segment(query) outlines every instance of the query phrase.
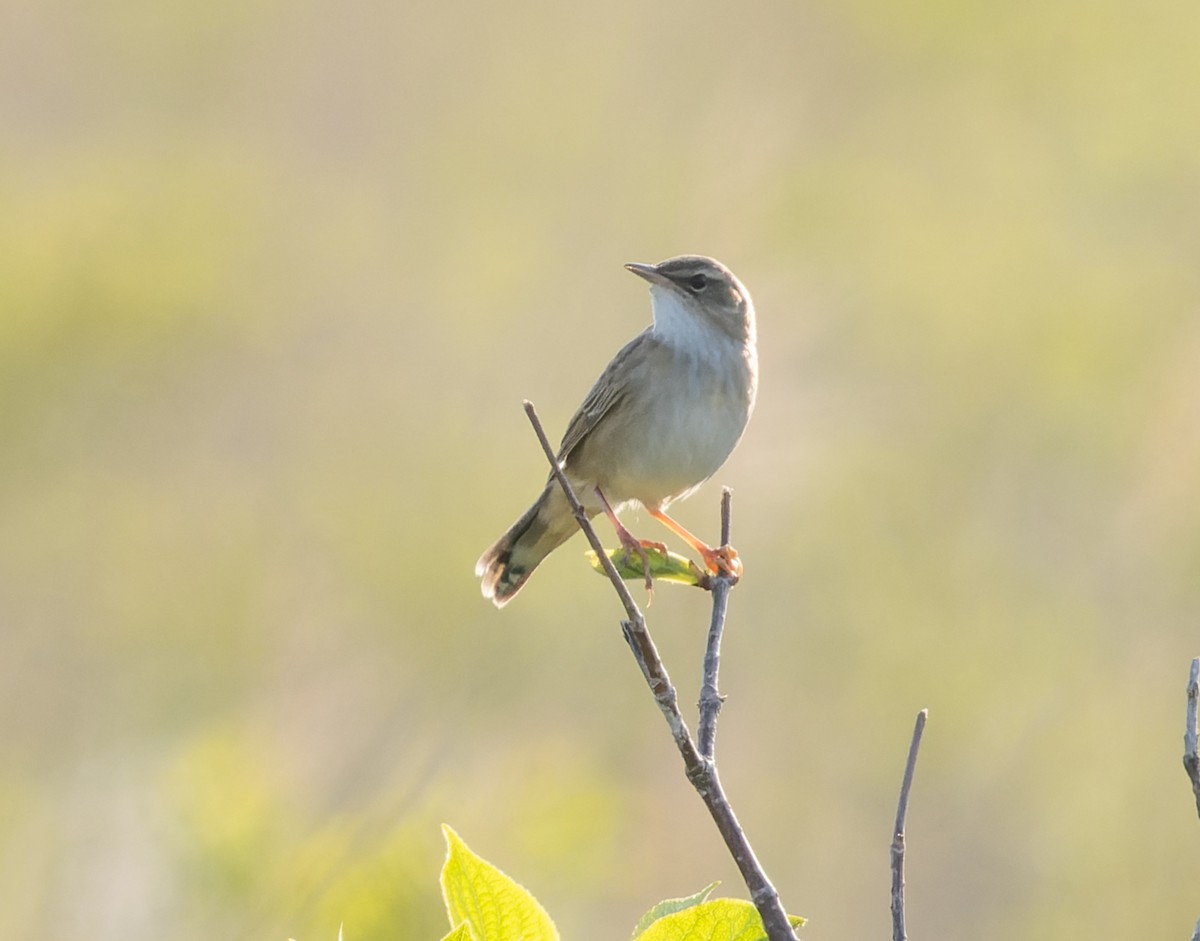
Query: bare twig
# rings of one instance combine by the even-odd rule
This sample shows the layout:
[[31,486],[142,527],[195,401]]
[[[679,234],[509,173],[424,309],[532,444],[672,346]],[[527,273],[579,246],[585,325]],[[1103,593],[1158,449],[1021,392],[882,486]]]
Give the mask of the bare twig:
[[[795,941],[795,935],[776,891],[756,857],[721,786],[714,760],[701,754],[678,707],[677,694],[650,635],[643,616],[604,550],[581,504],[552,449],[531,402],[525,401],[524,408],[557,480],[571,506],[576,519],[618,593],[628,617],[622,624],[623,634],[669,726],[684,763],[686,774],[705,804],[743,877],[770,941]],[[724,597],[728,595],[729,579],[713,578],[714,604],[720,595],[717,585],[724,583]],[[723,543],[728,541],[727,522],[723,522]],[[728,519],[728,509],[723,504],[723,521]],[[716,684],[715,666],[712,675],[714,692]]]
[[631,619],[640,618],[641,614],[631,594],[613,565],[589,521],[585,511],[564,473],[537,415],[535,407],[531,401],[525,400],[523,405],[544,452],[551,465],[553,475],[561,486],[576,519],[617,592],[627,613]]
[[908,802],[918,753],[928,714],[928,709],[922,709],[917,715],[906,763],[898,804],[891,850],[892,890],[891,899],[891,910],[893,926],[893,941],[906,941],[904,888],[905,832]]
[[1183,763],[1191,783],[1196,803],[1198,816],[1200,813],[1200,756],[1198,752],[1197,723],[1198,703],[1200,703],[1200,657],[1193,659],[1190,669],[1189,681],[1187,689],[1187,708],[1185,730],[1185,752],[1183,758]]
[[728,487],[722,487],[721,515],[721,546],[727,546],[730,538],[731,520],[731,510],[732,490]]
[[[707,759],[714,760],[716,725],[724,698],[719,692],[718,677],[720,662],[720,651],[730,590],[734,581],[728,576],[712,576],[708,586],[712,594],[713,604],[703,669],[703,677],[699,700],[699,721],[697,735],[700,753]],[[721,546],[728,546],[731,516],[731,490],[727,487],[722,491],[721,512]]]

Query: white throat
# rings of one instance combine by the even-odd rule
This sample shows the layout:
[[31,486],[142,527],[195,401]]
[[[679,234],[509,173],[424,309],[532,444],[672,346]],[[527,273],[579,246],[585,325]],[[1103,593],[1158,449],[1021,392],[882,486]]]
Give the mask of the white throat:
[[650,290],[655,333],[678,349],[683,349],[698,355],[714,349],[714,337],[719,331],[702,316],[687,307],[686,301],[675,291],[660,285],[652,285]]

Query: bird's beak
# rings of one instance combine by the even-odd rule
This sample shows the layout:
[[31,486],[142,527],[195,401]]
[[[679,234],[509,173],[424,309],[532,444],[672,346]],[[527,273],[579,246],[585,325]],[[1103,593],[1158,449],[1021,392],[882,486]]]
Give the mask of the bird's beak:
[[642,263],[628,263],[624,267],[633,273],[653,284],[669,285],[670,281],[660,272],[656,266]]

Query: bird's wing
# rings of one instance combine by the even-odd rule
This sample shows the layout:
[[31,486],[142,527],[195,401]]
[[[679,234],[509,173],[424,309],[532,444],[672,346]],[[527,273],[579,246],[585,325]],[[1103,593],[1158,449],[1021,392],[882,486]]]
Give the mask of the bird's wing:
[[561,442],[558,457],[559,462],[565,462],[572,451],[627,394],[632,368],[636,362],[644,357],[648,347],[653,341],[653,335],[647,330],[633,339],[619,351],[600,376],[571,420]]

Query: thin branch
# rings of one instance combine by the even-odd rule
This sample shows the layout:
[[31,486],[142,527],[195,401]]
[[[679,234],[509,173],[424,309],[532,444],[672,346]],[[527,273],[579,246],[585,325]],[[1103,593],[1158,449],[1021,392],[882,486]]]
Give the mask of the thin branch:
[[891,853],[892,888],[891,901],[891,910],[893,926],[893,941],[906,941],[904,886],[905,842],[905,832],[908,803],[918,753],[928,714],[928,709],[922,709],[917,715],[906,763],[897,809]]
[[[1198,709],[1200,705],[1200,657],[1196,657],[1191,663],[1187,688],[1187,702],[1185,720],[1185,749],[1183,757],[1183,763],[1192,787],[1198,814],[1200,816],[1200,755],[1198,755],[1198,738],[1197,731]],[[1190,941],[1200,941],[1200,920],[1198,920]]]
[[641,614],[630,592],[613,565],[591,525],[586,513],[564,472],[548,439],[532,402],[525,399],[523,406],[547,459],[550,463],[553,475],[562,488],[575,518],[617,592],[627,613],[631,620],[641,618]]
[[699,719],[697,734],[701,756],[710,761],[714,760],[717,721],[724,699],[718,688],[718,676],[720,664],[721,646],[731,583],[728,577],[714,577],[710,582],[713,604],[704,660],[702,684],[698,703]]
[[[797,941],[778,894],[752,850],[720,783],[715,762],[701,755],[679,709],[676,692],[650,635],[643,616],[604,550],[581,504],[550,445],[532,403],[526,400],[524,407],[557,481],[572,508],[575,518],[618,593],[628,617],[622,624],[623,634],[669,726],[684,763],[686,774],[705,804],[743,877],[770,941]],[[724,593],[727,599],[729,579],[713,578],[714,602],[721,592],[716,586],[725,582]],[[723,504],[723,541],[727,542],[727,509]]]
[[1187,689],[1187,708],[1185,728],[1185,752],[1183,758],[1183,763],[1191,783],[1196,803],[1198,816],[1200,813],[1200,756],[1198,752],[1197,723],[1198,703],[1200,703],[1200,657],[1193,659],[1190,669],[1189,681]]
[[[716,725],[724,698],[719,692],[718,677],[720,662],[720,651],[730,590],[734,580],[725,576],[713,576],[709,582],[713,604],[703,669],[703,678],[699,700],[699,721],[697,734],[701,756],[713,761],[715,752]],[[727,487],[722,491],[721,512],[721,546],[727,546],[730,538],[731,504],[731,490]]]
[[722,488],[721,513],[721,547],[728,546],[730,537],[731,521],[731,511],[732,489],[726,486]]

